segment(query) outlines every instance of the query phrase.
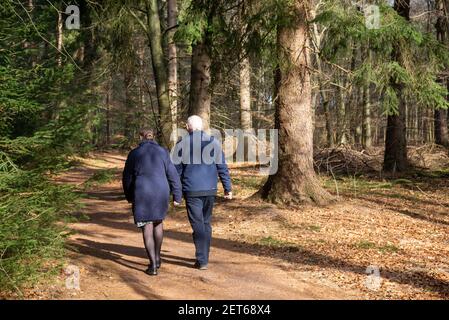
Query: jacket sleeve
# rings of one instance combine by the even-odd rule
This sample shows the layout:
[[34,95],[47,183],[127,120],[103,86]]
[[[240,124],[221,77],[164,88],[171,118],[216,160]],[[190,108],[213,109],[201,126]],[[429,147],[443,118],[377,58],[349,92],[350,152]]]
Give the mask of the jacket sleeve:
[[170,189],[173,195],[174,201],[181,203],[182,199],[182,189],[181,184],[180,177],[177,170],[171,160],[168,151],[166,153],[166,166],[165,164],[166,170],[166,176],[170,186]]
[[133,202],[134,198],[134,189],[133,191],[134,183],[134,159],[132,151],[129,154],[125,163],[125,166],[122,175],[122,184],[124,193],[127,201],[129,202]]
[[220,150],[222,159],[221,158],[221,163],[217,164],[216,165],[218,175],[223,186],[224,191],[227,192],[231,192],[232,188],[231,179],[228,167],[226,163],[225,156],[223,151],[221,151]]

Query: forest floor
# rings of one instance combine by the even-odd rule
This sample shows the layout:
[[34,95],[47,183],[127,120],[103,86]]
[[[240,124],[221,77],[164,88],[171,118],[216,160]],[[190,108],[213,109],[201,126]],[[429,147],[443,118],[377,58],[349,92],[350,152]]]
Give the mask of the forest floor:
[[[449,299],[449,177],[443,174],[428,174],[412,180],[402,179],[391,180],[357,177],[340,177],[333,179],[323,176],[323,184],[336,195],[338,187],[339,202],[325,207],[306,206],[298,208],[282,208],[248,197],[255,192],[266,179],[255,166],[230,166],[236,198],[230,202],[218,197],[213,216],[213,237],[209,270],[201,271],[193,268],[194,248],[184,206],[171,209],[165,222],[165,236],[162,255],[163,263],[158,277],[150,277],[143,272],[148,264],[140,232],[133,223],[130,207],[123,198],[120,177],[126,156],[117,153],[103,152],[78,160],[80,165],[58,177],[58,182],[78,185],[86,194],[80,220],[68,226],[74,231],[68,241],[69,253],[65,264],[75,266],[80,270],[80,289],[67,289],[65,285],[68,274],[63,273],[50,285],[41,285],[25,292],[28,298],[79,299]],[[100,179],[110,173],[111,178]]]

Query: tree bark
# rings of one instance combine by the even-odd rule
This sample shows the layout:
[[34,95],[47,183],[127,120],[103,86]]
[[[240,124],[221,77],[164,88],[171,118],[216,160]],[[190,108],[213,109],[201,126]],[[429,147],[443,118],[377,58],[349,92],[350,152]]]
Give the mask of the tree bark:
[[[448,40],[449,24],[449,11],[449,1],[437,0],[436,4],[436,8],[439,14],[437,21],[435,25],[437,35],[437,39],[443,44],[448,45],[447,40]],[[435,143],[444,146],[449,147],[448,119],[448,114],[447,110],[436,109],[434,112],[434,121]],[[446,83],[446,87],[447,87],[449,91],[449,79],[442,79],[441,81]]]
[[337,135],[337,144],[345,144],[348,142],[347,131],[346,106],[346,99],[344,89],[339,86],[337,89],[337,104],[338,108],[337,115],[337,126],[338,130]]
[[246,131],[252,129],[251,108],[251,97],[250,70],[251,70],[249,58],[245,57],[240,63],[240,68],[239,72],[240,80],[240,116],[241,130]]
[[110,144],[111,131],[110,128],[110,98],[111,92],[110,86],[112,86],[108,83],[107,91],[106,96],[106,145],[109,146]]
[[159,142],[166,147],[170,147],[170,139],[172,127],[167,78],[167,71],[164,59],[164,55],[162,47],[162,39],[158,4],[157,0],[147,0],[147,16],[148,36],[150,45],[152,65],[156,87],[158,106],[158,134]]
[[130,89],[132,77],[130,72],[125,70],[124,75],[123,81],[124,85],[124,103],[125,115],[124,130],[123,134],[127,139],[130,144],[133,139],[133,129],[132,131],[133,125],[133,114],[132,101],[130,95]]
[[[363,88],[363,133],[362,144],[365,149],[368,149],[372,147],[372,142],[371,109],[371,95],[370,84],[368,81]],[[368,47],[366,51],[368,57],[368,61],[371,65],[372,61],[372,50]]]
[[[387,122],[387,127],[385,143],[385,148],[383,170],[387,172],[404,172],[409,168],[409,164],[407,156],[406,125],[406,100],[403,94],[403,84],[394,82],[392,85],[395,89],[396,94],[399,100],[398,113],[393,115],[388,115]],[[394,7],[398,14],[405,18],[406,20],[410,20],[410,0],[395,0]],[[396,46],[393,51],[393,59],[400,63],[401,59],[401,52]]]
[[290,25],[278,26],[277,40],[279,61],[283,63],[280,67],[280,79],[277,79],[278,87],[278,100],[276,106],[276,124],[279,131],[279,164],[277,173],[270,177],[261,192],[262,198],[274,203],[290,205],[306,203],[326,204],[334,198],[322,188],[315,173],[313,163],[313,113],[311,101],[311,85],[308,65],[310,61],[307,16],[304,1],[295,0],[291,11],[295,13],[295,17]]
[[168,15],[167,13],[168,27],[167,37],[168,39],[168,81],[169,99],[171,115],[172,127],[172,131],[176,133],[177,127],[177,88],[178,84],[177,67],[177,47],[174,38],[175,28],[177,24],[177,0],[167,0],[167,5]]
[[80,61],[82,65],[84,70],[89,73],[89,79],[92,73],[92,69],[98,56],[97,47],[96,28],[92,24],[92,19],[91,15],[92,9],[90,5],[87,0],[79,1],[80,12],[83,12],[80,14],[81,24],[81,31],[83,52]]
[[[330,103],[328,94],[326,92],[323,84],[324,82],[323,76],[324,72],[319,54],[321,47],[321,36],[318,30],[317,23],[313,23],[312,32],[315,56],[318,71],[318,75],[317,79],[319,87],[319,92],[322,98],[325,120],[326,134],[327,146],[332,148],[335,146],[334,139],[334,129],[329,108],[329,103]],[[317,17],[316,16],[316,11],[311,12],[313,18]]]
[[210,88],[211,76],[210,74],[211,60],[208,36],[204,35],[202,41],[194,44],[192,49],[191,72],[190,97],[189,104],[189,115],[199,115],[203,120],[203,125],[205,130],[209,129],[210,121],[210,115],[211,97]]
[[371,113],[370,92],[370,86],[371,85],[367,84],[363,91],[364,98],[363,109],[363,146],[366,150],[372,147],[372,140],[371,119]]
[[63,35],[63,25],[61,8],[58,7],[57,27],[56,30],[56,44],[58,52],[57,55],[57,64],[59,68],[62,64],[62,58],[61,51],[62,53]]
[[448,121],[448,115],[447,110],[440,109],[436,109],[434,112],[435,130],[435,143],[442,146],[449,147],[449,142]]
[[323,100],[323,106],[325,118],[326,130],[326,134],[327,146],[331,148],[335,146],[334,140],[334,136],[333,134],[334,130],[333,128],[331,116],[329,108],[329,102],[327,94],[326,94],[322,92],[321,93]]

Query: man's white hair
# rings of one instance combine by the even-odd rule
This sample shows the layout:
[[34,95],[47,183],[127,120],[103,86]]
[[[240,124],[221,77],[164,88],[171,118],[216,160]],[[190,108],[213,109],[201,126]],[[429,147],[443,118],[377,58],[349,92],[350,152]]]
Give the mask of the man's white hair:
[[198,130],[202,130],[203,128],[203,123],[202,118],[196,115],[193,115],[189,117],[188,116],[187,123],[189,130],[193,131]]

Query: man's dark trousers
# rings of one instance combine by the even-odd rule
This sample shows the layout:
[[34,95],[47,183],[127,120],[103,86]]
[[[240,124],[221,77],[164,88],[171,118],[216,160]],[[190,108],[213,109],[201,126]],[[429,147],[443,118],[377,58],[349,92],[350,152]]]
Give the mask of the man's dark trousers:
[[207,195],[209,196],[186,197],[186,205],[189,219],[193,232],[193,239],[196,250],[196,261],[202,266],[208,264],[211,239],[212,234],[211,219],[215,196],[216,195]]

